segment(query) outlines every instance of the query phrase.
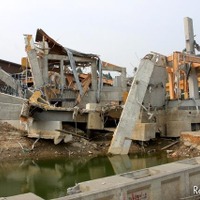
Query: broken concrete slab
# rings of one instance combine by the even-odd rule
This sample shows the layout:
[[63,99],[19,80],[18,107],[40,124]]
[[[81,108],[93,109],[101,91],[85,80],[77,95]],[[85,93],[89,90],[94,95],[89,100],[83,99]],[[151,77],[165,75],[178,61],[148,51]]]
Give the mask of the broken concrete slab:
[[[25,122],[24,124],[18,120],[6,120],[6,122],[10,124],[16,128],[25,131],[27,131],[28,137],[33,138],[52,139],[54,140],[54,144],[59,144],[62,140],[67,143],[68,141],[69,143],[72,137],[65,134],[61,133],[58,131],[55,130],[58,129],[62,129],[62,122],[58,121],[32,121],[30,125]],[[2,122],[5,122],[5,120],[2,120]]]
[[2,93],[0,93],[0,102],[2,103],[6,103],[19,104],[23,104],[26,99],[23,99],[23,98],[11,95]]
[[149,141],[151,139],[155,138],[156,132],[156,123],[136,123],[134,130],[132,133],[132,138],[133,140],[144,141]]
[[19,80],[16,80],[9,74],[2,69],[0,67],[0,80],[4,82],[4,83],[12,88],[18,93],[18,91],[20,84]]
[[150,60],[146,59],[142,59],[140,63],[139,69],[137,73],[133,82],[123,109],[120,120],[116,129],[114,133],[108,153],[115,154],[127,154],[131,145],[132,131],[135,127],[137,121],[139,117],[141,105],[143,101],[149,82],[151,76],[154,68],[154,63]]
[[0,111],[1,109],[0,115],[0,119],[3,120],[10,120],[10,119],[14,120],[18,120],[21,112],[22,106],[22,104],[5,103],[0,102]]

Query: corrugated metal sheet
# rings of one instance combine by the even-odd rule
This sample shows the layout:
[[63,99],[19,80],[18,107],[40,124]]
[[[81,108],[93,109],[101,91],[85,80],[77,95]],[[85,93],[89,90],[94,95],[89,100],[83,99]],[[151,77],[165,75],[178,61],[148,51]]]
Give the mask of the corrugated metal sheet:
[[43,31],[42,29],[37,29],[36,36],[36,40],[35,38],[36,42],[44,41],[43,40],[43,36],[45,39],[45,41],[47,41],[49,45],[50,51],[51,54],[66,55],[67,55],[67,48],[74,56],[81,57],[91,58],[94,57],[98,57],[97,55],[93,54],[89,54],[83,53],[75,50],[69,49],[71,48],[64,47],[60,44],[57,42]]

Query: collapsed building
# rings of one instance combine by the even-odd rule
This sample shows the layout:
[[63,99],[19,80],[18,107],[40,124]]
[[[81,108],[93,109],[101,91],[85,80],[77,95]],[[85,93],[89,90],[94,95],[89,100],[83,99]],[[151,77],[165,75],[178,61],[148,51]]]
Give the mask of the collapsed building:
[[118,125],[114,133],[112,141],[109,149],[109,153],[116,154],[127,154],[129,150],[132,140],[137,140],[146,141],[156,137],[156,133],[162,136],[169,137],[178,137],[182,134],[190,135],[188,140],[196,140],[200,132],[193,133],[200,130],[200,115],[199,111],[200,105],[199,87],[200,67],[200,57],[195,54],[195,50],[200,51],[199,45],[197,43],[194,39],[193,23],[191,18],[184,18],[186,48],[181,52],[173,52],[173,54],[169,56],[164,56],[157,53],[151,53],[147,55],[142,59],[138,68],[138,71],[133,81]]
[[[8,121],[13,125],[27,130],[29,137],[53,139],[56,144],[63,140],[67,142],[71,140],[71,137],[63,131],[66,123],[71,123],[74,127],[83,129],[89,135],[91,131],[100,130],[105,130],[105,128],[118,125],[115,131],[109,152],[115,154],[122,153],[127,153],[132,140],[147,141],[156,137],[157,134],[167,137],[179,137],[182,131],[195,131],[200,129],[199,98],[199,81],[200,57],[195,55],[195,49],[199,50],[199,45],[195,42],[191,18],[185,18],[186,50],[182,52],[174,52],[169,56],[164,56],[157,53],[150,53],[142,59],[134,78],[132,85],[127,84],[126,68],[118,66],[102,61],[98,55],[94,54],[85,54],[62,46],[40,29],[37,30],[35,42],[34,41],[32,35],[24,35],[27,55],[27,57],[22,59],[22,71],[12,76],[2,69],[0,71],[0,79],[16,92],[11,95],[0,93],[0,109],[1,107],[0,119]],[[118,75],[112,78],[108,72],[115,71]]]
[[[83,128],[89,135],[92,130],[102,130],[111,123],[115,123],[119,119],[124,102],[128,92],[126,77],[126,68],[117,66],[103,61],[96,54],[86,54],[66,48],[59,44],[49,36],[43,30],[37,29],[36,38],[34,43],[32,35],[24,35],[27,55],[28,56],[22,59],[22,72],[18,73],[14,77],[2,70],[0,71],[1,75],[1,80],[16,91],[15,96],[1,93],[2,110],[0,119],[5,120],[9,120],[9,123],[20,128],[25,128],[28,132],[28,137],[37,137],[53,139],[55,143],[59,143],[63,139],[67,142],[69,138],[65,133],[58,131],[63,129],[65,122],[74,124],[74,126]],[[110,74],[114,70],[118,76],[112,78]],[[9,104],[9,109],[4,108],[5,104]]]

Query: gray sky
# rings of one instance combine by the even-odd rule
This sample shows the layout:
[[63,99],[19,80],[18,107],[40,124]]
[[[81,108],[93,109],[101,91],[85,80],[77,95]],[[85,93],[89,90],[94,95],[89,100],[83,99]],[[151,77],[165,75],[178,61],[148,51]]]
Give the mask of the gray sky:
[[196,41],[200,44],[200,19],[199,14],[200,4],[200,0],[170,0],[166,1],[162,0],[3,0],[0,6],[0,18],[1,23],[0,36],[1,42],[0,59],[8,60],[12,62],[21,63],[21,57],[25,56],[23,34],[33,34],[35,39],[36,28],[41,28],[58,42],[64,46],[86,53],[95,53],[101,56],[102,60],[116,64],[127,68],[128,75],[131,75],[133,71],[133,66],[137,66],[140,58],[144,57],[148,52],[153,51],[166,55],[170,54],[174,51],[182,51],[185,46],[184,33],[183,18],[187,16],[193,18],[194,30],[196,37]]

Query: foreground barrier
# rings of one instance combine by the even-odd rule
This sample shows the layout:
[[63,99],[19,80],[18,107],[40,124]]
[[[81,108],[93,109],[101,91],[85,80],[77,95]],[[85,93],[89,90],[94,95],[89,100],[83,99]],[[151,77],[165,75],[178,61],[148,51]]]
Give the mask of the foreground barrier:
[[200,157],[195,157],[197,158],[188,159],[162,165],[140,170],[122,174],[103,178],[90,181],[83,182],[78,184],[74,187],[67,190],[71,195],[56,199],[59,200],[137,200],[161,200],[159,199],[166,200],[189,199],[196,199],[200,198]]
[[[169,200],[188,199],[186,200],[195,199],[200,199],[200,157],[195,157],[197,158],[188,159],[171,163],[165,164],[144,169],[121,174],[80,183],[75,186],[71,188],[66,189],[69,195],[59,198],[55,200],[162,200]],[[10,197],[4,197],[0,198],[0,200],[6,199],[10,200],[27,199],[33,199],[37,200],[42,199],[33,194],[29,193]]]

